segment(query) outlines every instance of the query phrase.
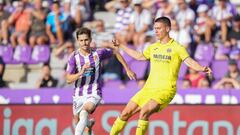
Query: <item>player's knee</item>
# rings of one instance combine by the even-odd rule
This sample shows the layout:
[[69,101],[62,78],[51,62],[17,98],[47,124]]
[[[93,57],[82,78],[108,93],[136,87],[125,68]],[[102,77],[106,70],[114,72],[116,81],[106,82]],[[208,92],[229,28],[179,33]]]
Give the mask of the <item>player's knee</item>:
[[139,115],[139,119],[148,120],[149,117],[151,113],[151,110],[150,110],[145,109],[141,110]]
[[79,116],[78,115],[74,115],[73,120],[76,125],[79,121]]
[[129,118],[131,114],[131,113],[127,111],[123,111],[121,114],[120,118],[125,121],[127,121]]

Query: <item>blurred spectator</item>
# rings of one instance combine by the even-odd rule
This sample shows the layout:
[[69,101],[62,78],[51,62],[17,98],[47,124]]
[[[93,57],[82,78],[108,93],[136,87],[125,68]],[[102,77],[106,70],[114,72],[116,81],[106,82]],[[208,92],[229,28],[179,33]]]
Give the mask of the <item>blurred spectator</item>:
[[186,79],[190,80],[192,88],[193,87],[194,88],[198,88],[200,85],[201,81],[205,78],[204,75],[199,72],[196,71],[190,68],[189,67],[187,74],[185,75],[185,79]]
[[232,17],[235,15],[232,12],[232,8],[227,2],[227,0],[218,0],[216,5],[212,8],[211,12],[211,16],[215,22],[216,28],[216,30],[219,30],[220,28],[221,38],[222,42],[225,42],[227,37],[228,28],[231,27],[231,23]]
[[233,21],[233,25],[232,30],[231,28],[228,34],[228,39],[230,40],[231,44],[238,45],[238,48],[240,48],[240,15],[238,15],[234,17]]
[[238,68],[237,61],[232,59],[230,59],[228,63],[228,70],[226,74],[223,79],[222,79],[216,83],[213,87],[215,89],[232,89],[230,88],[239,89],[240,87],[240,70]]
[[116,16],[116,22],[114,28],[115,26],[114,30],[116,38],[121,44],[127,44],[127,42],[131,40],[129,35],[129,30],[130,18],[133,11],[133,9],[130,5],[129,0],[119,0],[121,5],[121,9],[117,11]]
[[3,79],[4,72],[5,68],[5,64],[1,56],[0,57],[0,88],[5,87],[6,87],[6,85]]
[[102,1],[96,0],[87,0],[89,1],[92,13],[94,13],[100,11],[106,11],[105,7],[106,3],[107,3],[111,0],[100,0]]
[[92,27],[90,28],[93,29],[93,37],[92,35],[93,40],[92,44],[94,44],[94,46],[99,48],[100,47],[105,47],[107,43],[108,45],[114,37],[112,33],[110,32],[105,30],[105,28],[103,20],[95,20],[93,23]]
[[81,27],[84,22],[92,20],[91,19],[92,13],[90,5],[90,1],[88,0],[64,0],[67,1],[71,1],[71,16],[73,19],[75,23],[76,27],[76,28]]
[[49,65],[44,65],[42,68],[42,76],[38,81],[36,85],[37,88],[50,87],[56,87],[57,85],[57,80],[52,77],[51,74],[51,69]]
[[228,63],[228,70],[225,76],[225,78],[231,78],[237,80],[240,84],[240,71],[238,67],[238,64],[236,60],[230,59]]
[[66,41],[63,45],[58,47],[53,50],[54,55],[61,59],[63,59],[65,63],[63,64],[66,64],[68,59],[68,58],[74,50],[75,49],[74,44],[72,41]]
[[[110,0],[104,5],[106,6],[104,6],[107,11],[110,12],[116,13],[118,10],[121,10],[121,0]],[[125,1],[129,1],[131,0],[127,0]]]
[[182,83],[181,89],[190,89],[192,86],[191,81],[188,79],[184,79],[183,78]]
[[240,51],[239,53],[240,49],[240,16],[238,15],[234,17],[233,25],[232,30],[231,28],[228,34],[228,39],[230,42],[232,46],[232,50],[230,54],[230,58],[238,60],[240,60]]
[[31,22],[30,37],[29,42],[31,47],[33,47],[37,44],[38,45],[42,45],[47,43],[48,39],[46,32],[46,28],[45,21],[47,13],[47,11],[43,9],[42,4],[42,0],[35,0],[34,3],[34,7],[31,11]]
[[47,26],[46,25],[46,30],[47,34],[50,39],[50,41],[51,45],[58,44],[58,45],[62,45],[64,42],[64,35],[68,28],[68,27],[64,25],[65,21],[67,20],[67,16],[60,11],[60,3],[58,1],[54,1],[52,4],[52,8],[51,9],[52,11],[48,14],[46,22]]
[[130,37],[132,37],[134,45],[136,48],[140,47],[145,44],[144,43],[146,35],[145,33],[147,32],[150,26],[152,21],[151,14],[148,10],[144,9],[143,10],[142,4],[142,0],[133,0],[132,3],[134,6],[134,11],[131,16],[130,19]]
[[156,15],[155,19],[156,18],[160,17],[165,16],[172,19],[174,18],[173,6],[174,8],[173,4],[171,4],[167,1],[169,0],[157,0],[157,2],[158,2],[160,7],[159,8],[157,11]]
[[10,17],[10,13],[5,10],[4,11],[5,4],[4,0],[0,0],[0,41],[1,43],[6,45],[8,42],[8,20],[7,22],[9,15]]
[[176,20],[171,20],[171,30],[169,34],[171,38],[175,39],[177,41],[181,44],[186,48],[188,48],[191,42],[191,37],[189,32],[184,29],[180,29]]
[[[217,50],[221,50],[225,50],[225,54],[223,55],[226,57],[221,58],[223,57],[215,57],[218,59],[229,59],[227,58],[233,59],[240,60],[240,17],[238,16],[236,16],[234,17],[233,26],[230,30],[227,37],[228,37],[225,43],[224,44],[224,48],[220,46]],[[217,51],[216,56],[218,56],[218,53],[220,52]]]
[[19,43],[19,45],[23,45],[23,46],[27,45],[27,35],[30,29],[31,25],[30,16],[31,18],[31,10],[26,6],[30,3],[26,3],[28,2],[23,0],[17,2],[17,6],[15,10],[11,15],[8,20],[9,24],[13,25],[14,29],[14,31],[11,35],[11,43],[13,47],[16,47]]
[[210,42],[212,34],[212,33],[214,26],[214,22],[210,17],[208,14],[208,6],[204,4],[202,4],[198,6],[197,11],[198,16],[197,16],[195,25],[194,26],[195,39],[197,43],[199,43],[203,41],[208,42],[206,43]]
[[[67,62],[69,58],[69,57],[72,53],[74,50],[75,49],[74,44],[72,41],[66,41],[63,45],[58,47],[53,50],[54,55],[63,60],[63,63],[61,63],[65,65],[64,68],[65,70],[67,66]],[[64,88],[68,88],[73,87],[67,83],[66,80],[66,72],[64,72],[63,75],[62,74],[60,78],[58,78],[58,82],[57,87]]]
[[195,18],[195,14],[193,10],[189,8],[185,0],[178,0],[177,2],[178,6],[178,10],[176,12],[176,21],[178,22],[180,29],[184,29],[189,32],[191,31],[189,30],[191,30],[194,23]]
[[215,59],[218,60],[225,60],[229,59],[229,55],[231,51],[231,46],[230,42],[227,41],[223,44],[219,44],[217,47],[215,54]]
[[213,89],[240,89],[240,85],[239,82],[234,79],[230,78],[224,78],[222,79],[213,86]]
[[203,78],[200,82],[198,88],[207,89],[211,87],[209,79],[205,78]]
[[188,5],[189,5],[189,9],[190,7],[194,12],[196,17],[197,13],[197,10],[199,6],[200,3],[199,0],[189,0]]

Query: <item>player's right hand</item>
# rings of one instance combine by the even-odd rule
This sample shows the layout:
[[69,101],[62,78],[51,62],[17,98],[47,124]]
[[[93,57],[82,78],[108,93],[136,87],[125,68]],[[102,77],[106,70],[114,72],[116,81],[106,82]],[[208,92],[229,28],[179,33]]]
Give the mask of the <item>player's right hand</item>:
[[126,72],[130,80],[136,80],[136,74],[131,70],[127,70]]
[[82,68],[83,72],[84,71],[88,68],[90,68],[90,63],[85,63]]
[[90,68],[90,63],[85,63],[82,67],[80,72],[78,73],[79,77],[82,77],[87,68]]
[[208,77],[211,78],[212,78],[212,70],[208,67],[207,66],[205,67],[204,68],[203,72],[207,73]]

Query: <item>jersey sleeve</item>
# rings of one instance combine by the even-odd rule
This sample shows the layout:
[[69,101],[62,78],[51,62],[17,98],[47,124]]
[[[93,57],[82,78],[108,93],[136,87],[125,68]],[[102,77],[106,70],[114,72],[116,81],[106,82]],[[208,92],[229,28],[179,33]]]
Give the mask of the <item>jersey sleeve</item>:
[[150,46],[148,46],[143,52],[144,57],[148,59],[150,59]]
[[68,60],[66,72],[72,74],[74,74],[76,70],[76,64],[74,63],[76,63],[75,59],[74,55],[75,57],[74,53],[72,54],[71,54]]
[[189,54],[186,49],[186,48],[181,45],[177,45],[179,46],[177,50],[178,51],[178,55],[179,55],[182,61],[186,59],[188,56],[189,58]]

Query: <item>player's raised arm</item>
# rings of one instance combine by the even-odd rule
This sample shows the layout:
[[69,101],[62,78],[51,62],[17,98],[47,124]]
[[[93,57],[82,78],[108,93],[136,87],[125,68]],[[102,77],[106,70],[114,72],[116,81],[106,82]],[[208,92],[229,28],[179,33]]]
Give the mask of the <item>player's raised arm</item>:
[[143,54],[143,53],[130,48],[124,45],[120,44],[115,40],[113,40],[113,42],[114,46],[119,47],[130,56],[137,60],[147,60],[147,59]]
[[[114,54],[116,55],[116,57],[118,60],[123,66],[126,71],[127,74],[131,81],[132,80],[136,80],[136,74],[133,72],[124,59],[121,54],[120,54],[117,46],[113,45],[111,43],[105,44],[104,48],[105,47],[112,49]],[[114,45],[114,40],[112,42]]]
[[212,73],[212,71],[209,67],[205,66],[201,66],[198,62],[194,60],[190,57],[189,57],[185,59],[184,62],[187,66],[195,70],[200,72],[204,72],[208,74],[210,77]]
[[136,80],[136,75],[130,68],[127,64],[123,57],[121,55],[118,50],[114,49],[114,53],[116,56],[118,60],[123,66],[126,71],[127,74],[131,81],[132,80]]

